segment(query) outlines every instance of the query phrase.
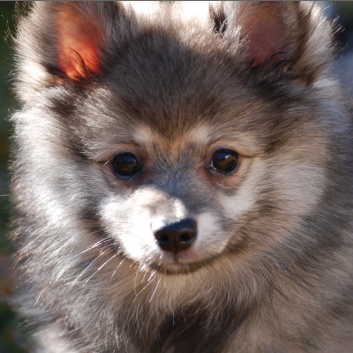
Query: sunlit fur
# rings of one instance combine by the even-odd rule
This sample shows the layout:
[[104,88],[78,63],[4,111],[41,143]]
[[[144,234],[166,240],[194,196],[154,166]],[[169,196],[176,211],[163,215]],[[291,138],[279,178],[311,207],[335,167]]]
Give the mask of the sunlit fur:
[[[38,2],[19,21],[16,43],[16,92],[23,108],[11,117],[15,127],[12,154],[12,197],[14,209],[12,237],[18,249],[17,260],[19,291],[15,304],[31,321],[39,353],[351,353],[353,349],[353,269],[352,228],[353,179],[352,123],[339,82],[333,75],[333,25],[323,17],[321,7],[311,2],[152,2],[120,2],[105,2]],[[153,233],[164,225],[192,217],[197,223],[197,238],[190,248],[176,254],[160,249]],[[230,149],[239,154],[239,163],[233,173],[223,174],[212,168],[211,158],[218,149]],[[114,169],[112,161],[117,154],[132,153],[141,165],[141,171],[133,178],[121,178]]]

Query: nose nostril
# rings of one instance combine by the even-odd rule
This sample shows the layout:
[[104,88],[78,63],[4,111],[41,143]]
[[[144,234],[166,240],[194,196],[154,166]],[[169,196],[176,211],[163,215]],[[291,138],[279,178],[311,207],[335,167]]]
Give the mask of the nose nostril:
[[158,237],[158,243],[161,245],[166,245],[168,244],[170,240],[168,235],[166,234],[160,234],[162,235]]
[[195,240],[197,236],[197,224],[195,220],[191,219],[185,219],[175,223],[169,224],[158,230],[154,232],[154,235],[157,243],[161,249],[167,251],[176,253],[184,250],[188,249]]
[[184,233],[180,235],[180,239],[181,243],[185,244],[189,244],[188,243],[193,241],[193,237],[192,234],[188,233]]

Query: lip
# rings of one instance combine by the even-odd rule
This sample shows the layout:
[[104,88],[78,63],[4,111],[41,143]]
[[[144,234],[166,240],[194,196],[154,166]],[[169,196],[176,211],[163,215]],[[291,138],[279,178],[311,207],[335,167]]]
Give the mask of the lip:
[[155,262],[150,263],[149,265],[152,269],[164,274],[169,275],[183,274],[187,274],[195,272],[213,263],[218,256],[194,262],[182,262],[178,259],[177,255],[174,255],[174,260],[172,261],[155,263]]

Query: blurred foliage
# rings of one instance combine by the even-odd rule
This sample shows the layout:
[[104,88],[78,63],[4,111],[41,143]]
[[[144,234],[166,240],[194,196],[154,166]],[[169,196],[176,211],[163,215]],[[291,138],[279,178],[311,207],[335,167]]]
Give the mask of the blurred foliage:
[[11,130],[11,126],[8,120],[11,111],[15,106],[15,101],[13,96],[10,92],[10,80],[12,67],[11,54],[11,38],[10,33],[14,32],[14,16],[15,2],[5,2],[1,1],[0,4],[0,353],[25,353],[29,351],[26,348],[26,341],[22,332],[19,328],[19,320],[15,315],[8,302],[10,296],[12,291],[11,270],[12,267],[10,259],[11,247],[6,235],[6,227],[9,217],[9,205],[8,192],[9,176],[7,170],[9,155],[9,134]]
[[[9,217],[8,185],[9,179],[7,169],[7,165],[9,157],[9,136],[11,128],[8,118],[10,114],[16,107],[14,98],[10,90],[11,72],[12,68],[11,53],[11,38],[10,33],[14,34],[14,18],[15,2],[0,1],[0,353],[25,353],[29,351],[26,348],[26,341],[18,326],[19,320],[14,314],[6,300],[11,294],[12,289],[11,282],[11,264],[10,260],[11,246],[5,236],[6,228]],[[335,17],[339,14],[339,22],[345,29],[337,34],[338,38],[349,51],[353,46],[353,1],[335,1],[332,5],[327,7],[327,12],[330,16]]]
[[14,3],[10,2],[1,2],[0,5],[0,196],[0,207],[1,211],[0,224],[0,247],[5,245],[4,235],[5,229],[5,222],[7,214],[3,214],[8,212],[8,205],[6,199],[2,196],[7,194],[8,179],[6,174],[6,170],[8,158],[9,144],[8,134],[10,129],[10,124],[7,119],[9,112],[9,108],[14,106],[14,100],[9,91],[9,74],[11,71],[11,64],[8,40],[10,38],[9,33],[10,29],[13,28],[13,13]]

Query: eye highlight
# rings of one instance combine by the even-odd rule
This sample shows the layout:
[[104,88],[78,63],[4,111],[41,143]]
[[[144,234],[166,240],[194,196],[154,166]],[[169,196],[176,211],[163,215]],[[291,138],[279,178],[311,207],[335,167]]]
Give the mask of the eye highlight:
[[210,161],[209,165],[209,169],[212,171],[225,175],[229,174],[235,171],[238,167],[240,162],[239,158],[239,154],[235,151],[230,149],[223,148],[215,151]]
[[127,178],[132,177],[139,173],[141,170],[141,165],[140,163],[134,154],[128,152],[124,152],[116,156],[112,159],[112,166],[114,171],[116,175],[122,178]]

